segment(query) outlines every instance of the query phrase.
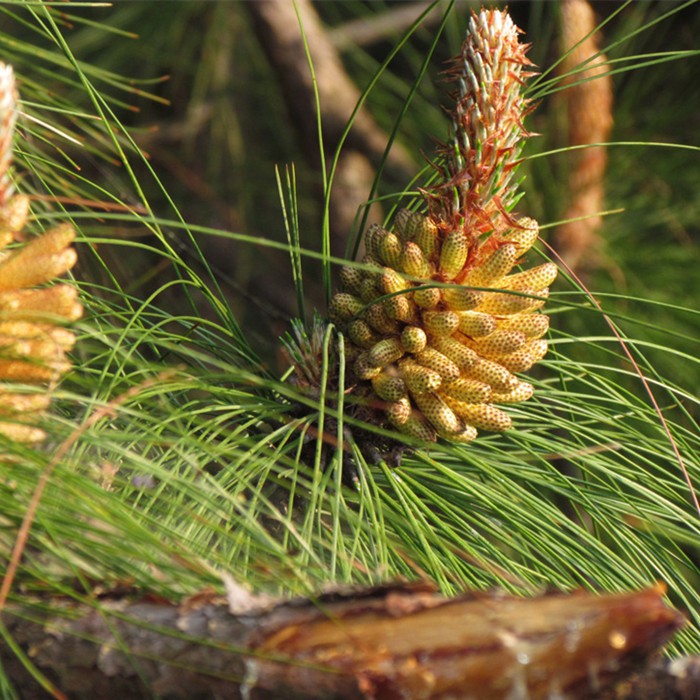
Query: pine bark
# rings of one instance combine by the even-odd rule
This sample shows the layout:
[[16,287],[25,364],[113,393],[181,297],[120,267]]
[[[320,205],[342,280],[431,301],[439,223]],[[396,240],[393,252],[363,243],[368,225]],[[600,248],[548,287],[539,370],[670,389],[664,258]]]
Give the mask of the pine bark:
[[[91,607],[84,603],[28,601],[4,611],[0,655],[5,673],[27,700],[49,697],[99,700],[103,698],[218,698],[254,700],[448,699],[553,698],[623,700],[698,699],[700,664],[697,659],[668,663],[654,654],[682,623],[681,615],[663,603],[659,589],[619,595],[549,595],[528,599],[489,594],[467,594],[448,600],[423,585],[397,586],[330,593],[317,598],[264,605],[255,599],[231,611],[231,600],[202,596],[175,605],[162,601],[103,600]],[[46,687],[39,685],[26,666],[43,675]]]

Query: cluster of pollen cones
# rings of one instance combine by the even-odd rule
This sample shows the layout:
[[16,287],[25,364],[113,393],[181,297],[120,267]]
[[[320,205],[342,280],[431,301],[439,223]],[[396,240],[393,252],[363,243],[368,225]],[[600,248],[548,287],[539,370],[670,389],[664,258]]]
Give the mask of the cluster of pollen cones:
[[387,421],[400,431],[429,442],[438,435],[460,443],[472,440],[480,429],[502,432],[511,426],[510,416],[495,405],[526,401],[533,393],[532,385],[519,379],[515,374],[526,371],[546,354],[547,344],[548,316],[535,312],[543,306],[558,269],[552,262],[512,273],[512,268],[537,239],[538,227],[532,219],[523,219],[488,245],[480,246],[472,265],[466,265],[469,251],[468,234],[460,229],[442,233],[433,219],[403,209],[397,216],[395,233],[376,226],[368,230],[366,264],[376,264],[376,272],[345,266],[341,274],[345,291],[335,294],[331,304],[331,318],[343,324],[357,352],[353,369],[358,382],[366,382],[383,407]]
[[66,322],[78,319],[83,314],[76,289],[66,284],[44,285],[71,269],[77,260],[75,250],[70,247],[75,237],[74,229],[65,223],[10,249],[6,248],[24,238],[23,230],[29,213],[29,199],[22,195],[13,195],[8,172],[10,166],[17,98],[13,72],[10,66],[0,64],[0,434],[17,441],[34,442],[45,438],[44,432],[36,425],[51,401],[45,387],[55,382],[71,366],[66,355],[75,342],[74,334],[61,326]]
[[547,298],[558,269],[550,262],[528,268],[522,267],[523,257],[538,239],[538,224],[530,218],[515,218],[511,212],[516,200],[515,174],[525,133],[522,120],[530,108],[521,91],[527,68],[526,47],[518,42],[518,30],[506,12],[484,10],[472,17],[466,42],[447,74],[456,84],[450,141],[441,147],[437,182],[424,192],[428,214],[401,209],[397,214],[391,231],[376,225],[366,231],[363,266],[345,266],[340,273],[343,290],[331,299],[329,317],[348,334],[357,394],[381,424],[386,422],[401,432],[424,441],[434,441],[440,436],[459,443],[473,440],[478,430],[501,431],[510,428],[512,418],[496,404],[511,404],[529,399],[534,387],[518,377],[547,353],[548,317],[538,312]]

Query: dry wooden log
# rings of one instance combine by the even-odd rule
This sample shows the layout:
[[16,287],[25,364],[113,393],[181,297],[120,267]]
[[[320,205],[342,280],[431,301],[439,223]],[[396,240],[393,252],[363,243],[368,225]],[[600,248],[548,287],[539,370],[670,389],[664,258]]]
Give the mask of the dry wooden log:
[[507,699],[515,700],[605,698],[609,700],[650,700],[654,698],[697,698],[698,662],[691,659],[682,667],[656,660],[655,653],[682,624],[682,615],[664,604],[660,588],[619,595],[546,595],[526,600],[501,594],[470,593],[446,599],[424,584],[396,586],[330,593],[312,600],[290,601],[264,605],[257,598],[232,606],[232,600],[202,596],[178,606],[162,602],[103,600],[92,609],[84,604],[25,604],[4,610],[0,657],[6,674],[27,699],[47,697],[7,641],[11,637],[33,665],[55,685],[54,697],[85,698],[224,698],[252,700],[319,699],[428,700]]

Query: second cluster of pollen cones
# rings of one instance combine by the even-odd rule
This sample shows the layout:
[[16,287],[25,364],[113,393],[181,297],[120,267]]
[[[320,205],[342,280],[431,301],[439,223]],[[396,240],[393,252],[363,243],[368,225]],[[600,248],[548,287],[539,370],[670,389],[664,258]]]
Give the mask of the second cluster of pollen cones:
[[29,212],[29,199],[23,195],[13,195],[8,172],[11,159],[12,138],[16,116],[16,93],[12,69],[0,63],[0,206],[0,434],[17,441],[34,442],[45,438],[44,432],[37,424],[51,401],[47,389],[71,366],[66,355],[75,342],[75,334],[61,326],[79,318],[83,312],[75,287],[65,284],[45,285],[72,268],[78,256],[71,246],[76,233],[70,225],[62,224],[25,243],[23,231]]
[[[66,355],[75,342],[75,335],[61,324],[78,319],[82,312],[75,287],[65,284],[36,288],[71,269],[76,261],[76,252],[71,246],[76,234],[70,225],[62,224],[13,250],[1,253],[0,266],[0,432],[10,438],[19,441],[37,441],[43,439],[45,433],[35,425],[40,415],[49,406],[50,398],[44,387],[55,382],[71,366]],[[23,196],[15,196],[0,211],[0,247],[5,248],[22,229],[28,210],[28,200]],[[32,390],[18,391],[21,384],[44,388]]]

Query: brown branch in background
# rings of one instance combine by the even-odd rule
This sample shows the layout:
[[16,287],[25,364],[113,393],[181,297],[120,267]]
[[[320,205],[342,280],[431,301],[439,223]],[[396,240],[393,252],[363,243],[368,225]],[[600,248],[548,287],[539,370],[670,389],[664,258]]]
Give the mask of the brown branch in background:
[[[336,48],[341,51],[347,50],[352,47],[365,46],[370,46],[406,30],[413,24],[420,13],[427,11],[424,21],[424,27],[439,22],[442,8],[431,0],[420,0],[394,7],[390,6],[385,10],[374,15],[366,15],[329,29],[328,36]],[[459,3],[464,5],[464,0]]]
[[[276,72],[291,116],[301,136],[305,151],[314,163],[318,158],[318,142],[314,88],[304,44],[306,40],[313,65],[320,102],[324,141],[328,154],[332,154],[360,98],[360,91],[348,76],[337,51],[310,0],[268,0],[244,4],[253,18],[254,26],[269,60]],[[388,137],[364,108],[357,115],[340,160],[333,188],[330,212],[335,254],[343,254],[345,242],[358,207],[364,203],[369,195],[376,167],[384,156]],[[387,173],[405,183],[415,174],[416,163],[400,145],[394,144],[388,154]]]
[[[606,56],[600,52],[598,38],[594,31],[596,25],[593,11],[587,0],[564,0],[561,4],[561,49],[566,54],[558,69],[564,76],[563,83],[571,86],[561,94],[566,102],[568,122],[568,145],[573,146],[607,142],[611,131],[613,98],[612,81]],[[604,179],[607,161],[606,146],[592,146],[570,152],[571,164],[569,183],[569,203],[563,218],[576,220],[565,223],[556,230],[554,237],[554,247],[566,263],[576,271],[596,265],[600,243],[598,233],[601,223],[599,212],[603,209],[604,195]]]
[[[49,614],[41,601],[5,610],[2,623],[42,674],[72,700],[126,697],[215,698],[258,700],[312,699],[438,700],[527,698],[531,700],[601,698],[609,700],[665,698],[694,699],[692,679],[700,667],[696,658],[664,664],[654,654],[683,623],[681,615],[664,604],[659,587],[636,593],[598,596],[583,593],[522,599],[499,594],[469,593],[450,599],[439,596],[424,583],[332,592],[318,598],[275,603],[242,597],[236,586],[228,585],[228,600],[203,594],[177,606],[164,602],[102,600],[97,607],[52,601]],[[0,656],[5,672],[27,700],[45,696],[9,646],[0,644]]]

